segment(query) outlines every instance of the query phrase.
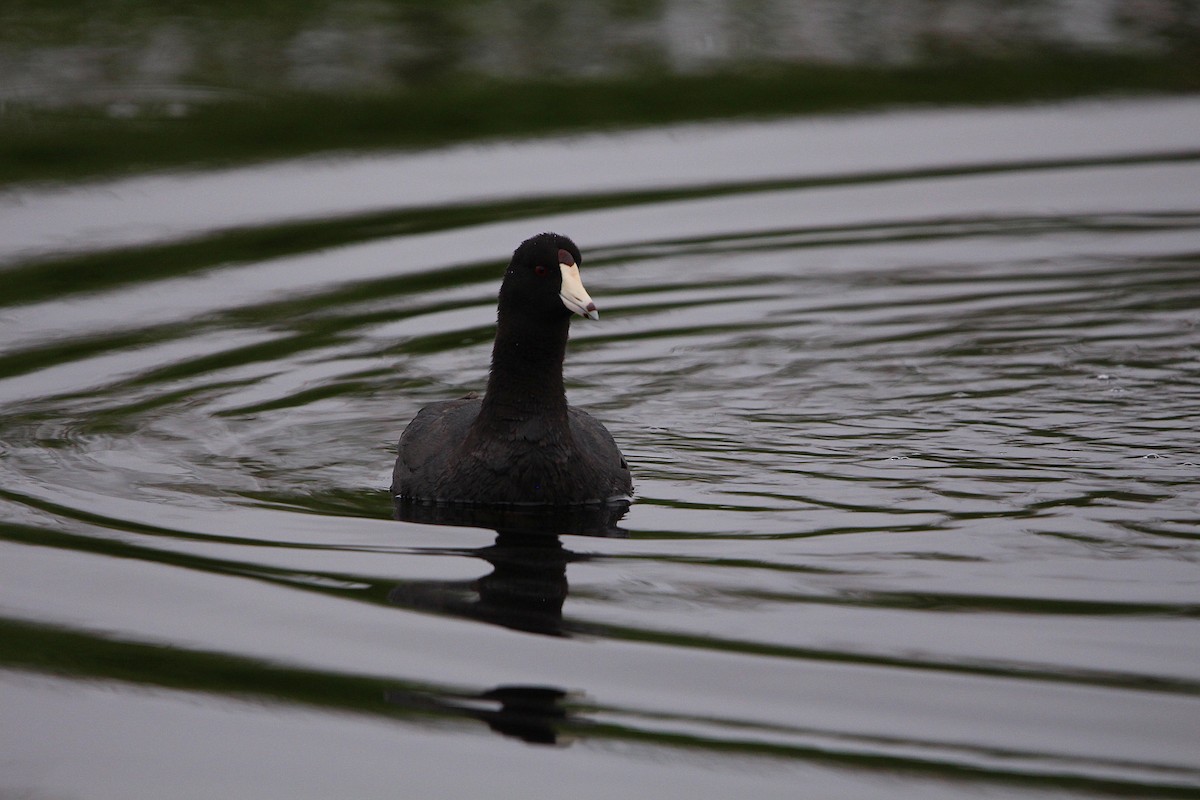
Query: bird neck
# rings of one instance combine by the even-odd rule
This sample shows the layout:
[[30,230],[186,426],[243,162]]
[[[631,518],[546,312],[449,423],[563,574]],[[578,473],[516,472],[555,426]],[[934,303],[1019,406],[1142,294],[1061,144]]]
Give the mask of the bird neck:
[[521,316],[503,315],[499,318],[488,384],[480,416],[491,421],[526,419],[537,416],[567,416],[567,406],[562,371],[570,320],[569,316],[550,322],[540,319],[535,322]]

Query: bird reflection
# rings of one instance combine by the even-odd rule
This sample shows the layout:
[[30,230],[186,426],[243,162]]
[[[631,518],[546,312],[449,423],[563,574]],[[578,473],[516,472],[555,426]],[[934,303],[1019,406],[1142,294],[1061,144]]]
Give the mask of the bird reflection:
[[[490,564],[493,572],[471,581],[410,581],[394,586],[387,599],[396,606],[457,616],[530,633],[555,636],[569,635],[561,610],[568,594],[567,565],[591,557],[565,549],[560,534],[612,537],[627,535],[617,524],[629,508],[629,502],[549,511],[529,508],[451,507],[426,505],[396,500],[395,515],[398,520],[421,523],[494,528],[497,539],[487,547],[457,551],[463,555],[482,559]],[[535,744],[563,744],[562,725],[580,726],[586,721],[572,716],[565,704],[572,694],[556,687],[507,685],[476,694],[444,694],[437,696],[398,690],[387,693],[387,701],[395,705],[473,718],[485,722],[494,732]]]
[[587,560],[590,556],[565,549],[559,534],[614,537],[627,535],[617,524],[629,507],[627,502],[550,511],[523,508],[450,507],[425,505],[396,501],[397,519],[428,524],[463,525],[493,528],[497,533],[494,543],[486,547],[458,552],[489,562],[494,571],[473,581],[411,581],[395,586],[388,595],[390,603],[412,609],[450,614],[532,633],[565,636],[562,608],[568,593],[567,564]]

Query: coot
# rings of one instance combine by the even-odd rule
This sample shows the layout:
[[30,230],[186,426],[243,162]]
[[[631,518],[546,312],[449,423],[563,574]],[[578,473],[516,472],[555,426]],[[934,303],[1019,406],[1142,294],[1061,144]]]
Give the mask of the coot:
[[619,501],[632,495],[630,469],[608,430],[592,416],[567,404],[561,371],[572,313],[596,320],[600,317],[579,276],[580,252],[570,238],[545,232],[523,242],[514,252],[500,288],[496,332],[488,385],[483,399],[472,396],[436,403],[421,410],[401,435],[391,489],[397,500],[439,503],[558,506]]

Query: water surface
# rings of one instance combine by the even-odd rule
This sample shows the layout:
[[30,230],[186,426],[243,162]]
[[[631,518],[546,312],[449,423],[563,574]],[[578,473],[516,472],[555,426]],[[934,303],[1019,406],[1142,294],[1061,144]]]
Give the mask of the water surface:
[[[686,128],[155,176],[105,183],[12,189],[0,198],[0,714],[0,790],[69,797],[350,797],[556,794],[576,796],[753,797],[1194,796],[1200,791],[1200,336],[1200,101],[1187,99],[949,112],[930,111]],[[562,523],[560,536],[393,520],[387,487],[395,438],[419,407],[484,385],[499,277],[513,246],[546,228],[574,237],[602,321],[574,323],[566,376],[570,399],[605,421],[633,465],[638,496],[616,526]]]

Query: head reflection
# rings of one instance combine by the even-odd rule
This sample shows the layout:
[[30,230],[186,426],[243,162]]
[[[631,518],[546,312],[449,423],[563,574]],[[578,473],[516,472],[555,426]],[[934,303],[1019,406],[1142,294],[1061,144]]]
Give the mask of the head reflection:
[[562,728],[584,726],[588,722],[571,709],[571,700],[580,696],[557,688],[540,686],[506,685],[475,694],[449,692],[437,695],[424,694],[403,690],[391,690],[384,696],[391,705],[434,714],[475,719],[484,723],[496,733],[532,744],[549,745],[570,745],[575,739]]

